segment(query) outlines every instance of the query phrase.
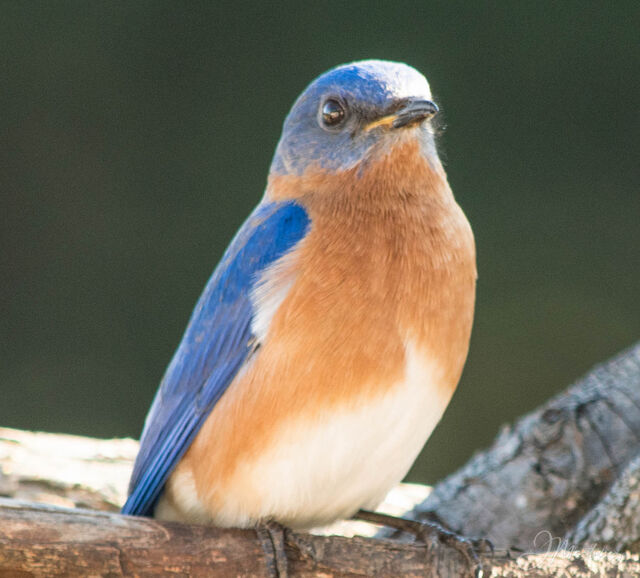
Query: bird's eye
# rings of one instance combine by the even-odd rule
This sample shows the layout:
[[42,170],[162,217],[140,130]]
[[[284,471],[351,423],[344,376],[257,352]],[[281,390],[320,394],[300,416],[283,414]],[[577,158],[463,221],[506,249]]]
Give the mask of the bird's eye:
[[328,99],[323,103],[321,110],[321,121],[323,126],[332,128],[338,126],[344,119],[346,115],[345,107],[337,99]]

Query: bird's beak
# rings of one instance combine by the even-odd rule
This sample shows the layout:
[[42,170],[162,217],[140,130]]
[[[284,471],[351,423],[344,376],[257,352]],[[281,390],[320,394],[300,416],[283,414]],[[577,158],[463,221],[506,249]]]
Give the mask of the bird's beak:
[[385,127],[394,129],[411,126],[433,117],[439,110],[436,104],[430,100],[420,99],[409,99],[395,113],[386,115],[371,122],[363,128],[366,132],[378,127]]

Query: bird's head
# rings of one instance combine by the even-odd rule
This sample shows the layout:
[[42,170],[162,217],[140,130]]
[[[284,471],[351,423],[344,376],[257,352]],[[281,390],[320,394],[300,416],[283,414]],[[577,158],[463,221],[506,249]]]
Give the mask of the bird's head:
[[334,172],[346,170],[390,151],[395,144],[410,139],[417,140],[425,157],[433,162],[437,159],[430,119],[439,111],[432,99],[429,85],[425,77],[413,68],[403,63],[369,60],[339,66],[325,73],[312,82],[296,101],[285,121],[282,134],[271,167],[272,175],[301,175],[308,171],[319,172]]

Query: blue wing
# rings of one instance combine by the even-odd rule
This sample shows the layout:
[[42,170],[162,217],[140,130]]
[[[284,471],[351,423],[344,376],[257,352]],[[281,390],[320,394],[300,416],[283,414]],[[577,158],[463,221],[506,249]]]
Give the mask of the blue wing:
[[263,203],[256,208],[235,237],[209,281],[193,313],[181,342],[164,376],[146,420],[140,447],[131,478],[128,498],[121,512],[126,514],[147,516],[152,514],[166,481],[210,413],[256,345],[251,330],[253,310],[249,294],[262,270],[287,252],[304,237],[309,225],[309,217],[302,207],[292,202]]

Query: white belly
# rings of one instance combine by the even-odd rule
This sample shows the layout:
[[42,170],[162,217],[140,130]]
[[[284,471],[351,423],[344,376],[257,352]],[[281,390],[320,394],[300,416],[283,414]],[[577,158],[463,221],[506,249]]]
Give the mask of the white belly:
[[441,384],[441,371],[426,356],[408,347],[405,379],[375,398],[362,399],[352,407],[317,418],[312,422],[300,421],[287,424],[259,459],[239,465],[225,494],[224,505],[213,519],[214,524],[226,526],[248,526],[260,519],[271,518],[293,528],[309,528],[349,517],[360,508],[375,509],[391,488],[402,480],[442,415],[452,392]]

